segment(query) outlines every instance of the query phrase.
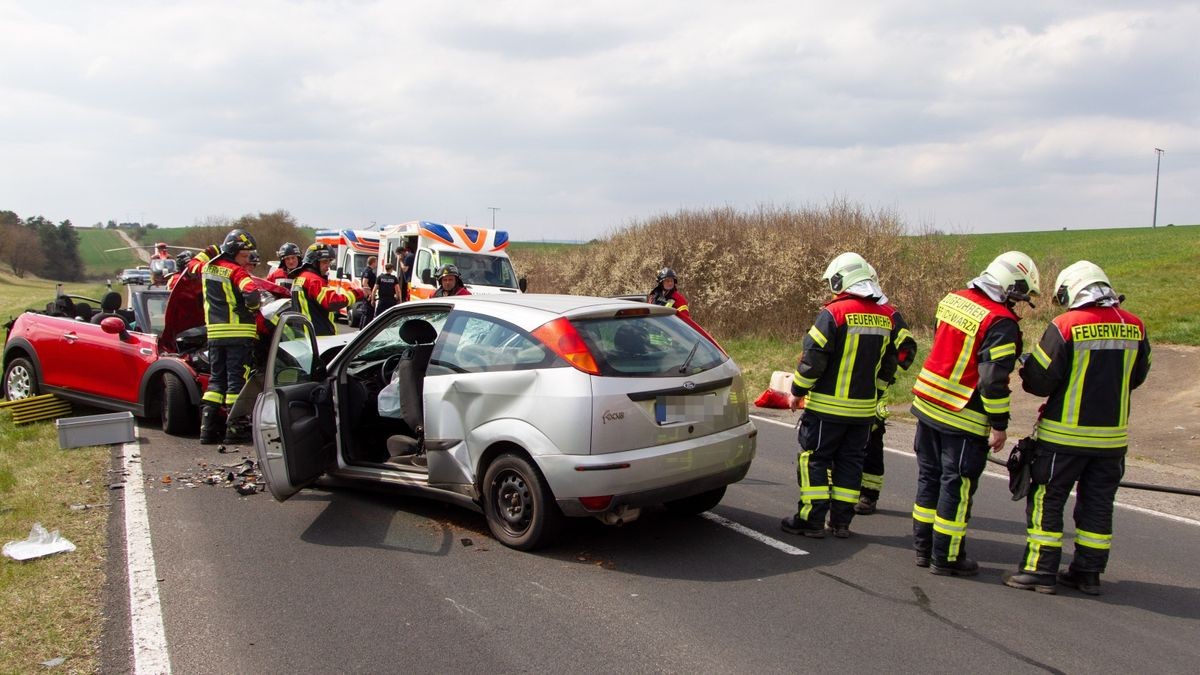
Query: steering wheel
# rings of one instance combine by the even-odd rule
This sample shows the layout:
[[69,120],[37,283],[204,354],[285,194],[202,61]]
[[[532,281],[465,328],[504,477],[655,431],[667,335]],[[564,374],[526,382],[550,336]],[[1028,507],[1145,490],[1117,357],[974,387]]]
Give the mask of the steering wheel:
[[380,369],[380,374],[383,384],[386,385],[390,382],[395,369],[399,364],[400,359],[404,356],[402,353],[389,355],[382,363]]

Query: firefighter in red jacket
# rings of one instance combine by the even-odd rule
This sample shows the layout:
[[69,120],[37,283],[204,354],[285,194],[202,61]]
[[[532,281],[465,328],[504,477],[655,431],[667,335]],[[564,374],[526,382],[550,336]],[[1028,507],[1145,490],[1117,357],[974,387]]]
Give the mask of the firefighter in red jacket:
[[656,276],[657,285],[647,297],[647,302],[658,305],[672,307],[685,319],[690,319],[690,315],[687,298],[677,289],[677,274],[669,267],[663,267]]
[[[884,482],[884,437],[890,412],[886,391],[881,394],[876,406],[875,418],[872,422],[863,465],[862,483],[858,502],[854,507],[855,513],[859,515],[875,514]],[[898,367],[907,371],[915,359],[917,351],[917,345],[910,332],[905,328],[900,341],[896,346]],[[879,304],[887,304],[888,300],[879,286]],[[872,280],[878,287],[879,281],[878,276],[872,265]]]
[[913,512],[914,546],[917,566],[928,567],[933,575],[970,576],[978,574],[978,564],[966,556],[965,539],[972,499],[989,452],[1003,448],[1010,415],[1009,378],[1023,345],[1014,306],[1018,301],[1029,301],[1039,290],[1039,273],[1033,261],[1022,252],[1012,251],[1000,255],[965,289],[951,292],[941,300],[936,311],[937,325],[932,347],[913,389],[914,397],[911,410],[918,420],[914,441],[918,464],[918,485]]
[[452,264],[447,264],[438,269],[437,276],[439,283],[439,287],[432,297],[439,297],[465,295],[470,295],[470,291],[464,286],[458,267]]
[[[221,410],[234,405],[248,375],[256,333],[255,313],[260,303],[260,297],[251,276],[243,269],[257,245],[253,237],[242,229],[234,229],[227,235],[220,248],[220,254],[203,268],[203,294],[207,331],[207,341],[211,372],[207,390],[203,396],[200,439],[203,444],[217,443],[220,434]],[[236,444],[250,441],[250,419],[244,418],[226,420],[223,443]]]
[[328,271],[334,257],[332,249],[326,244],[317,243],[309,246],[305,253],[302,265],[291,272],[292,282],[291,290],[294,309],[304,315],[312,324],[317,336],[332,335],[336,334],[335,315],[340,310],[352,306],[356,300],[360,298],[358,290],[353,292],[330,286],[328,280]]
[[789,404],[795,411],[800,397],[808,397],[800,427],[797,472],[800,493],[797,513],[781,521],[783,531],[821,539],[830,531],[838,538],[850,537],[849,529],[860,494],[864,456],[879,397],[895,377],[898,346],[911,339],[903,319],[887,301],[872,278],[872,267],[857,253],[845,253],[832,260],[823,276],[834,296],[819,313],[803,341],[803,353],[794,373]]
[[[1047,398],[1036,427],[1037,448],[1031,469],[1032,486],[1027,496],[1027,534],[1025,550],[1016,573],[1004,575],[1005,585],[1054,594],[1057,581],[1091,595],[1100,594],[1099,575],[1105,571],[1112,539],[1112,511],[1128,445],[1127,425],[1131,392],[1145,381],[1150,367],[1150,347],[1142,320],[1119,307],[1122,297],[1116,294],[1102,269],[1089,261],[1080,261],[1062,270],[1055,283],[1055,302],[1067,308],[1046,329],[1037,346],[1024,361],[1020,373],[1024,390]],[[1076,484],[1074,558],[1066,572],[1058,572],[1062,552],[1063,512],[1067,500]]]
[[267,280],[275,283],[285,288],[290,288],[292,281],[290,274],[300,266],[303,253],[297,244],[290,242],[285,242],[276,253],[280,264],[268,274]]

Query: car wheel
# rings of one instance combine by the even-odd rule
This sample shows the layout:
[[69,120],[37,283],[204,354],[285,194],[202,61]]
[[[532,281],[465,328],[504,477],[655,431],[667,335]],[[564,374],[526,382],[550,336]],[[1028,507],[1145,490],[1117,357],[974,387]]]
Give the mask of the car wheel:
[[5,370],[4,381],[5,400],[16,400],[28,398],[39,394],[39,389],[32,363],[24,358],[14,358]]
[[547,544],[558,531],[564,519],[543,476],[531,463],[518,455],[506,454],[496,459],[489,467],[485,476],[484,512],[491,532],[504,545],[520,550],[531,550]]
[[666,502],[665,506],[669,512],[679,515],[696,515],[716,507],[722,499],[726,491],[726,486],[718,488],[677,500]]
[[197,409],[190,402],[185,386],[179,378],[167,373],[164,377],[161,405],[161,416],[162,428],[165,433],[176,436],[188,435],[195,430]]

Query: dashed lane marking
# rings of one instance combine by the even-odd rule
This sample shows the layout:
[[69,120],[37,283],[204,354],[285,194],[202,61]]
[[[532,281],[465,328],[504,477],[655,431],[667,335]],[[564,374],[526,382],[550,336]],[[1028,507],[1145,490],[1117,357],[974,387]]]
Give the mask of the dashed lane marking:
[[743,535],[786,553],[790,555],[808,555],[808,552],[772,538],[750,528],[711,512],[703,512],[701,517],[723,526]]

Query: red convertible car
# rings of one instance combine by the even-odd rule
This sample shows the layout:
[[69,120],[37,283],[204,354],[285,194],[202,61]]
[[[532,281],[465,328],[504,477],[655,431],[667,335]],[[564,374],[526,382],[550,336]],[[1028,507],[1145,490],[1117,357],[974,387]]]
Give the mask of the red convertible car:
[[[3,355],[3,391],[8,401],[50,392],[71,401],[108,410],[129,411],[141,418],[160,418],[165,433],[184,436],[196,430],[200,397],[208,382],[208,366],[202,326],[181,332],[169,331],[175,338],[169,342],[158,339],[164,328],[169,292],[163,288],[132,291],[130,309],[120,309],[121,295],[111,291],[101,303],[83,297],[59,295],[44,311],[27,310],[9,323]],[[102,310],[93,315],[87,301],[100,305]]]

